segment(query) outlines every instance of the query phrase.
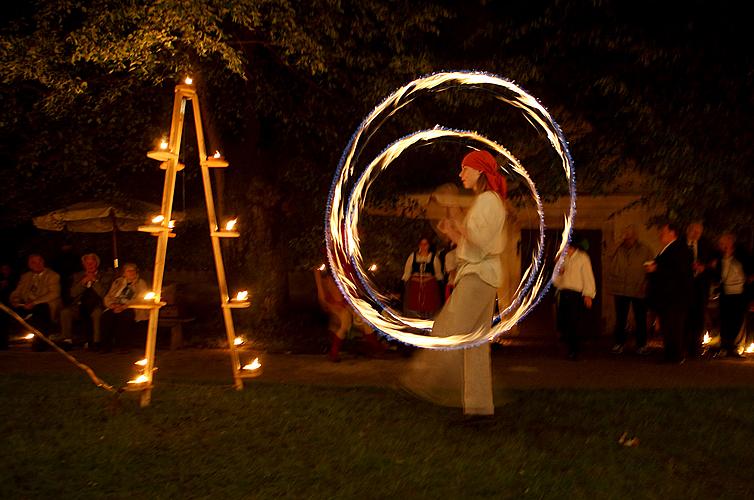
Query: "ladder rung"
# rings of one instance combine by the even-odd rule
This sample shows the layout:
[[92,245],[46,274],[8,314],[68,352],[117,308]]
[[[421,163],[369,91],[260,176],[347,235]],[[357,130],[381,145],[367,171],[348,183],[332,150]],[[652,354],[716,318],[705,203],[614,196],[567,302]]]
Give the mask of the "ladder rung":
[[141,309],[148,310],[162,307],[166,305],[166,302],[144,303],[136,303],[128,304],[128,308],[133,309]]
[[167,150],[152,150],[147,153],[147,155],[149,158],[163,162],[178,158],[177,154]]
[[247,308],[251,305],[250,301],[241,301],[231,300],[231,301],[223,303],[222,306],[224,308],[234,309],[237,308]]
[[212,237],[227,238],[235,238],[240,236],[240,233],[237,231],[213,231],[210,233]]
[[164,226],[152,225],[147,225],[143,226],[139,226],[137,231],[151,233],[152,235],[159,236],[160,233],[164,232],[168,232],[168,237],[175,237],[175,233],[172,232],[172,229]]
[[208,157],[205,161],[201,162],[201,166],[209,168],[224,168],[229,166],[229,163],[225,159],[219,158]]
[[[169,163],[169,161],[164,161],[160,164],[159,168],[163,170],[167,170]],[[176,171],[181,171],[185,169],[185,164],[179,163],[177,163],[176,167]]]

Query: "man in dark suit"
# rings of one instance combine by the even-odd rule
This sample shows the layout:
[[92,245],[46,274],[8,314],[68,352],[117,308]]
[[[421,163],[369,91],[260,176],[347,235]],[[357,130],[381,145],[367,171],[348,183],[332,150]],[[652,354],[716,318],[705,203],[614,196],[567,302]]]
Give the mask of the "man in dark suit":
[[702,341],[706,320],[706,312],[710,286],[713,280],[714,270],[715,252],[713,246],[702,236],[703,226],[701,222],[693,222],[687,226],[685,242],[692,254],[692,266],[693,278],[692,289],[688,313],[684,330],[684,346],[689,357],[698,357],[701,352]]
[[692,255],[685,243],[678,239],[678,229],[673,223],[665,223],[659,227],[659,238],[663,248],[653,261],[647,264],[647,272],[651,273],[649,298],[651,306],[657,313],[664,342],[665,362],[681,363],[685,360],[683,340],[684,325],[688,310],[692,284]]

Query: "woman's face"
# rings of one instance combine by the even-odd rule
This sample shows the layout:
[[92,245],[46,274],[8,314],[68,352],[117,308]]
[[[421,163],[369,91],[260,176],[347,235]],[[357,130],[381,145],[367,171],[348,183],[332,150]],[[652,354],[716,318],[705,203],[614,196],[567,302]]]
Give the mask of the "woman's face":
[[419,243],[419,253],[424,254],[428,253],[429,251],[429,241],[425,239],[422,239]]
[[463,184],[464,188],[469,189],[473,189],[475,186],[481,174],[481,172],[475,169],[469,167],[463,166],[459,175],[460,178]]

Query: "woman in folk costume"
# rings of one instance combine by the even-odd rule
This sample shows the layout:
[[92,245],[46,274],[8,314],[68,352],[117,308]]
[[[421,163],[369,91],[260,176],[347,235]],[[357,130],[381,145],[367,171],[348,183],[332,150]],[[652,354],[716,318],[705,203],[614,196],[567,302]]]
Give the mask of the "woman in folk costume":
[[[473,151],[463,158],[460,176],[465,188],[474,190],[476,196],[463,222],[454,222],[450,219],[441,222],[439,229],[457,243],[457,269],[453,292],[435,319],[432,334],[439,337],[469,334],[481,328],[491,328],[494,305],[498,287],[502,284],[501,254],[505,246],[503,231],[505,215],[506,182],[493,156],[487,151]],[[441,350],[424,350],[417,353],[407,373],[401,380],[404,388],[418,396],[440,405],[462,407],[466,416],[485,416],[494,414],[490,351],[489,342],[477,347],[445,351]]]
[[405,284],[404,301],[404,315],[426,319],[431,319],[440,308],[442,304],[440,284],[444,278],[439,257],[434,252],[430,251],[430,243],[428,238],[420,238],[418,250],[409,255],[406,261],[402,278]]

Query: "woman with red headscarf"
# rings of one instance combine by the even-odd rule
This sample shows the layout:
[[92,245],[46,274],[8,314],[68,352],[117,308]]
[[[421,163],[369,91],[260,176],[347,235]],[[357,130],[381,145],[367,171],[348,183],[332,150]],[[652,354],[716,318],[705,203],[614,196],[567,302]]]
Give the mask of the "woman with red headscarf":
[[[442,220],[438,228],[457,244],[457,268],[453,292],[435,320],[432,335],[441,337],[467,334],[477,331],[480,327],[491,328],[497,290],[502,284],[502,272],[501,255],[505,247],[503,228],[505,221],[506,182],[493,156],[487,151],[473,151],[464,157],[459,175],[465,188],[473,190],[476,196],[463,222],[459,223],[451,219]],[[494,412],[489,343],[478,347],[450,351],[424,350],[417,354],[407,375],[402,380],[404,388],[421,397],[442,405],[462,407],[466,416],[491,416]]]

